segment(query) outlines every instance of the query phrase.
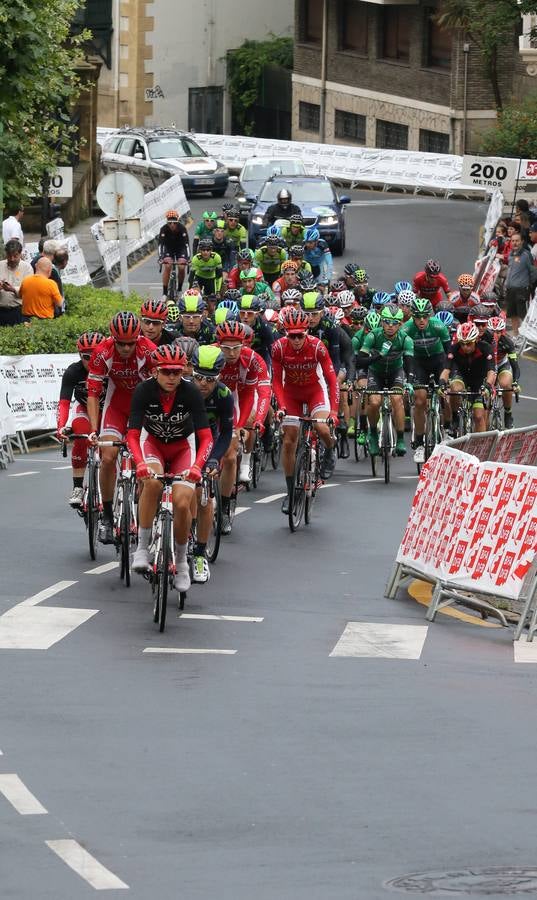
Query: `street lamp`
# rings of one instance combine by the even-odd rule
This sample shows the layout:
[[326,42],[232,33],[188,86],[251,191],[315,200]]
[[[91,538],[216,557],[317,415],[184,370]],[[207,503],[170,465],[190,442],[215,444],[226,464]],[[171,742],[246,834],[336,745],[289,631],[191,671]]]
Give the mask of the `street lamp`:
[[463,124],[462,147],[462,155],[464,155],[466,151],[467,131],[467,93],[468,71],[468,64],[470,48],[470,43],[466,42],[463,44],[464,62],[463,100]]

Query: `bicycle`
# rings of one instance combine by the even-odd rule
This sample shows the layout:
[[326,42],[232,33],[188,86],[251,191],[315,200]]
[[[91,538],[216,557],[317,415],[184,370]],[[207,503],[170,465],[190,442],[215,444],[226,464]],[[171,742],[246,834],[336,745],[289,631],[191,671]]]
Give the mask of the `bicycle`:
[[[149,551],[153,559],[152,567],[145,576],[150,582],[154,597],[153,620],[159,627],[160,632],[164,632],[167,610],[168,590],[172,589],[176,570],[173,531],[173,509],[172,492],[173,484],[184,481],[184,476],[160,475],[153,473],[151,477],[161,482],[163,486],[163,492],[153,525]],[[186,597],[186,592],[179,592],[179,608],[183,610]]]
[[[444,438],[444,431],[442,423],[440,392],[439,386],[436,384],[434,375],[430,374],[428,385],[423,385],[417,384],[413,386],[415,391],[422,390],[427,392],[427,401],[425,415],[424,448],[424,461],[426,462],[430,457],[437,443],[441,443]],[[419,475],[421,471],[422,463],[417,463],[417,469]],[[413,418],[413,436],[414,434],[414,416]]]
[[[90,557],[93,562],[97,556],[97,535],[99,520],[102,510],[102,505],[99,482],[99,474],[100,460],[97,446],[90,443],[87,453],[87,463],[84,475],[82,504],[77,510],[79,516],[83,518],[87,530]],[[88,440],[89,434],[78,434],[74,436],[72,434],[68,436],[68,440]],[[67,441],[63,441],[62,456],[67,458]]]
[[173,259],[171,265],[172,266],[168,286],[168,291],[167,295],[169,303],[176,303],[176,302],[180,295],[179,279],[178,268],[184,266],[184,273],[183,277],[186,278],[187,274],[188,260],[183,257],[178,259]]
[[454,412],[452,430],[456,438],[461,437],[473,432],[473,403],[482,396],[482,392],[476,392],[464,391],[460,392],[454,391],[446,391],[443,396],[454,396],[460,399],[461,403],[457,410]]
[[[364,396],[365,390],[362,388],[356,388],[356,392],[360,395],[355,417],[355,426],[353,442],[355,462],[359,462],[367,457],[369,452],[367,442],[367,434],[360,430],[360,414],[364,415],[365,407]],[[359,439],[360,437],[365,438],[361,443]]]
[[338,423],[336,427],[336,444],[337,458],[346,459],[350,456],[350,448],[347,433],[347,425],[343,416],[340,414],[338,418]]
[[[305,414],[301,416],[286,416],[286,424],[300,424],[300,430],[297,446],[293,476],[293,484],[290,492],[289,503],[289,527],[292,532],[296,532],[300,526],[303,518],[306,525],[310,523],[313,507],[318,489],[322,483],[320,475],[321,450],[319,438],[314,427],[316,423],[327,424],[324,419],[313,418]],[[308,412],[306,407],[304,413]]]
[[208,539],[206,549],[207,560],[211,563],[215,562],[218,556],[220,546],[221,534],[222,512],[222,505],[219,482],[217,477],[210,476],[205,472],[202,478],[201,487],[200,504],[205,507],[211,499],[213,502],[213,521],[211,530]]
[[[251,482],[254,489],[258,488],[263,468],[264,450],[260,435],[260,430],[257,425],[254,429],[255,433],[254,442],[251,454],[250,469]],[[252,430],[248,428],[247,430]]]
[[519,393],[511,387],[509,388],[502,388],[494,386],[492,392],[488,409],[489,415],[488,430],[495,431],[504,431],[503,414],[503,403],[500,401],[504,393],[513,393],[515,397],[515,402],[519,403]]
[[136,546],[137,536],[137,517],[136,513],[137,501],[137,494],[135,474],[132,457],[126,444],[122,441],[98,441],[97,446],[111,446],[119,448],[117,460],[117,474],[113,502],[114,540],[117,552],[120,556],[120,578],[125,581],[125,586],[130,588],[131,576],[130,550]]
[[[379,417],[377,426],[379,437],[379,455],[382,459],[384,471],[384,480],[387,485],[390,481],[390,465],[391,457],[395,456],[396,442],[396,434],[392,417],[391,396],[396,395],[401,396],[403,390],[397,390],[385,388],[381,391],[377,389],[363,391],[367,395],[381,395],[381,405],[379,411]],[[377,470],[376,461],[377,457],[371,453],[370,455],[372,474],[376,478]]]
[[246,482],[240,481],[240,470],[243,451],[244,453],[244,439],[240,433],[237,451],[236,470],[236,476],[234,485],[229,500],[229,510],[228,514],[231,525],[233,525],[237,503],[237,498],[240,492],[246,490],[248,493],[251,489],[251,481]]

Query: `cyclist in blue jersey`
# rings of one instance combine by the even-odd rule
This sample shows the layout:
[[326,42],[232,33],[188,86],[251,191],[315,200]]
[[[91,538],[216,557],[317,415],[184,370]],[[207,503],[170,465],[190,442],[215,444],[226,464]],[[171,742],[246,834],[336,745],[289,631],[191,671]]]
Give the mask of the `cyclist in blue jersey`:
[[305,261],[310,264],[313,276],[322,280],[330,282],[333,274],[333,258],[327,243],[324,239],[321,239],[318,228],[312,227],[307,229],[305,233],[304,256]]

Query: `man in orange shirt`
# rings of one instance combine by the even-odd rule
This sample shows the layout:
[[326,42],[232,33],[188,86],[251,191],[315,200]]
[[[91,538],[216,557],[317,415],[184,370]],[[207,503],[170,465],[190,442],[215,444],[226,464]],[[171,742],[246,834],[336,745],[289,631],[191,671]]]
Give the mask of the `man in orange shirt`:
[[63,301],[57,285],[50,277],[52,270],[52,263],[47,257],[41,257],[36,263],[34,275],[27,276],[22,282],[20,289],[20,293],[22,300],[22,313],[25,320],[30,318],[51,319],[55,317],[55,307],[61,308]]

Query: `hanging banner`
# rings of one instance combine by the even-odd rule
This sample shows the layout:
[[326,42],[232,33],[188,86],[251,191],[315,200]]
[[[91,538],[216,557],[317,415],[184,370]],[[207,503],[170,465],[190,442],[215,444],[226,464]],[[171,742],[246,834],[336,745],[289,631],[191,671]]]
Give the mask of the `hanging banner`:
[[79,359],[78,354],[31,355],[17,357],[0,356],[0,393],[2,400],[0,407],[0,416],[10,420],[11,429],[16,423],[16,430],[28,431],[53,429],[56,425],[57,409],[62,377],[67,366]]

